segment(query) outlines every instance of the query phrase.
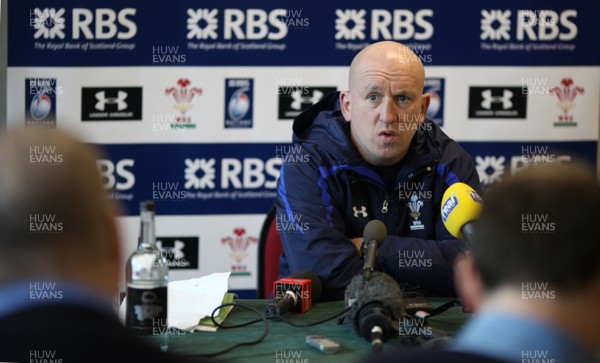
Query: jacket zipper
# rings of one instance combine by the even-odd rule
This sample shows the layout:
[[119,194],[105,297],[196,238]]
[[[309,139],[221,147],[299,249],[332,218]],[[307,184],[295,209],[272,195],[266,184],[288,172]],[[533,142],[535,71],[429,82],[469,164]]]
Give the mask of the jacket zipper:
[[385,200],[384,198],[382,209],[382,213],[386,214],[388,211],[388,201],[389,197],[390,196],[386,195]]

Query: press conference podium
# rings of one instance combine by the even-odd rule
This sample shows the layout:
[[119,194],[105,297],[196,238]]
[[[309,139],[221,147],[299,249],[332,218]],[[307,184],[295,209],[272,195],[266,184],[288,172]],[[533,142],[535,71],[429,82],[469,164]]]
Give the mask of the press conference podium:
[[[337,318],[322,324],[301,328],[293,327],[284,322],[269,320],[270,329],[268,334],[262,342],[255,345],[239,347],[229,352],[211,359],[220,362],[260,363],[267,362],[281,363],[292,362],[314,363],[325,362],[341,362],[346,363],[359,362],[373,355],[370,343],[353,333],[348,318],[340,325]],[[264,326],[262,321],[246,327],[230,329],[219,329],[217,333],[199,332],[169,336],[169,352],[185,354],[204,354],[220,351],[235,344],[256,339],[263,333]],[[315,304],[309,312],[302,314],[286,314],[287,318],[299,324],[303,324],[323,319],[343,310],[344,306],[342,301]],[[455,307],[430,319],[430,326],[449,332],[456,332],[469,315],[462,313],[461,307]],[[324,354],[317,350],[308,346],[304,339],[308,335],[324,335],[341,345],[340,350],[334,354]],[[257,319],[256,314],[235,307],[223,324],[228,325],[238,324]],[[400,336],[394,336],[385,342],[383,348],[384,352],[394,349],[415,349],[401,345]],[[269,300],[237,300],[238,303],[250,306],[262,312]],[[451,300],[444,298],[428,299],[434,308]],[[158,344],[160,338],[151,338]]]

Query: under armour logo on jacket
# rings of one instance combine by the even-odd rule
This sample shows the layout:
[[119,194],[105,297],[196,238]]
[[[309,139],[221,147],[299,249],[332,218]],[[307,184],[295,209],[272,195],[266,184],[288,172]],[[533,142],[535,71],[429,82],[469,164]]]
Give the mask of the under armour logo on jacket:
[[185,247],[185,243],[181,241],[177,240],[175,242],[173,247],[166,246],[162,247],[162,240],[161,242],[160,240],[156,242],[156,246],[162,251],[164,251],[167,256],[168,257],[172,256],[174,260],[178,260],[184,258],[185,256],[183,249]]
[[124,91],[118,91],[118,97],[106,97],[106,91],[96,92],[95,96],[98,101],[95,105],[96,110],[105,111],[105,104],[117,104],[117,109],[120,111],[127,109],[128,105],[125,101],[128,97],[128,93]]
[[364,218],[368,216],[368,214],[365,206],[361,206],[361,207],[360,211],[356,206],[353,206],[353,213],[354,217],[358,217],[359,214]]

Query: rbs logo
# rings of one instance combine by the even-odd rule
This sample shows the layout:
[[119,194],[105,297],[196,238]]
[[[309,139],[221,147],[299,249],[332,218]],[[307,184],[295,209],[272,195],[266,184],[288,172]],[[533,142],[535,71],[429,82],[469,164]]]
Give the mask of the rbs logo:
[[114,163],[113,161],[105,159],[96,160],[100,171],[100,173],[103,180],[103,185],[105,189],[115,189],[119,191],[129,190],[135,185],[135,176],[129,168],[133,168],[134,164],[134,159],[122,159]]
[[516,28],[515,40],[522,41],[530,40],[533,41],[552,41],[556,40],[565,41],[571,41],[577,36],[578,30],[577,26],[573,21],[577,16],[577,10],[569,9],[559,13],[553,10],[518,10],[516,16],[516,27],[511,24],[512,11],[508,10],[481,10],[481,28],[482,32],[480,36],[481,40],[511,40],[511,29]]
[[[566,41],[573,40],[577,35],[577,26],[571,20],[571,18],[577,18],[577,10],[565,10],[559,14],[552,10],[531,11],[529,10],[518,10],[517,40],[525,40],[525,36],[530,40],[536,40],[545,41],[558,39],[562,41]],[[562,32],[559,26],[559,24],[568,31]],[[533,29],[537,24],[537,34]]]
[[[429,20],[433,15],[433,9],[422,9],[414,12],[404,9],[396,9],[392,11],[381,9],[372,9],[370,15],[370,28],[369,36],[371,40],[406,40],[410,39],[419,40],[427,40],[431,38],[434,32],[433,26]],[[337,9],[336,12],[335,39],[354,40],[364,40],[366,36],[365,31],[367,19],[367,12],[363,9],[359,10],[351,9]]]
[[[223,25],[222,30],[223,39],[228,40],[232,39],[249,40],[267,39],[272,40],[282,40],[287,34],[288,30],[285,21],[280,18],[287,16],[287,10],[283,9],[275,9],[268,12],[261,9],[248,9],[244,11],[239,9],[224,9],[222,20]],[[217,39],[218,35],[219,21],[218,17],[219,13],[219,9],[188,9],[187,29],[188,29],[187,39]]]
[[[72,39],[94,39],[103,40],[115,38],[125,40],[133,38],[137,33],[137,25],[132,19],[136,14],[136,8],[125,8],[118,11],[108,8],[99,8],[92,10],[84,8],[73,8],[71,21],[72,27]],[[64,38],[65,19],[62,17],[65,11],[64,7],[58,10],[51,8],[41,9],[37,8],[31,13],[35,16],[34,27],[37,31],[33,34],[35,39],[42,37],[45,39]]]
[[[279,175],[279,168],[281,164],[281,159],[276,158],[272,158],[265,161],[259,158],[245,158],[242,160],[235,158],[221,158],[219,174],[220,178],[219,188],[226,189],[232,188],[237,189],[256,189],[260,188],[275,189],[277,184],[277,179]],[[186,183],[184,188],[205,189],[214,189],[217,172],[215,166],[216,160],[212,158],[208,160],[203,159],[186,159],[185,162],[186,167],[185,172]]]
[[[126,8],[119,11],[118,13],[111,9],[105,8],[97,8],[93,14],[89,9],[79,8],[75,8],[73,11],[73,22],[72,35],[73,39],[79,39],[82,34],[85,39],[110,39],[116,37],[117,39],[124,40],[133,38],[137,32],[137,24],[127,17],[133,17],[136,13],[136,9],[132,8]],[[116,22],[120,25],[121,29],[118,28]],[[94,26],[92,31],[92,25]]]

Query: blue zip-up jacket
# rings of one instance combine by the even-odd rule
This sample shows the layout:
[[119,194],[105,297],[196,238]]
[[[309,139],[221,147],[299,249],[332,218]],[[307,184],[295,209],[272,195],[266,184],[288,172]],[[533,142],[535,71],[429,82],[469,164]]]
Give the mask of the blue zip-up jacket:
[[410,290],[428,295],[455,296],[452,274],[453,262],[458,253],[466,249],[465,241],[450,236],[441,219],[440,208],[443,192],[453,183],[462,181],[481,193],[480,182],[471,157],[438,127],[428,119],[417,132],[396,176],[395,190],[390,190],[379,176],[360,155],[351,140],[349,125],[342,116],[339,103],[339,93],[332,93],[296,118],[293,125],[293,145],[284,152],[276,199],[277,215],[277,227],[282,240],[283,252],[280,261],[280,274],[285,277],[298,270],[309,270],[319,275],[323,283],[322,301],[343,299],[345,289],[355,275],[361,272],[364,263],[351,239],[362,236],[364,227],[370,220],[378,219],[384,222],[387,228],[388,236],[378,250],[376,268],[393,276],[404,291]]

